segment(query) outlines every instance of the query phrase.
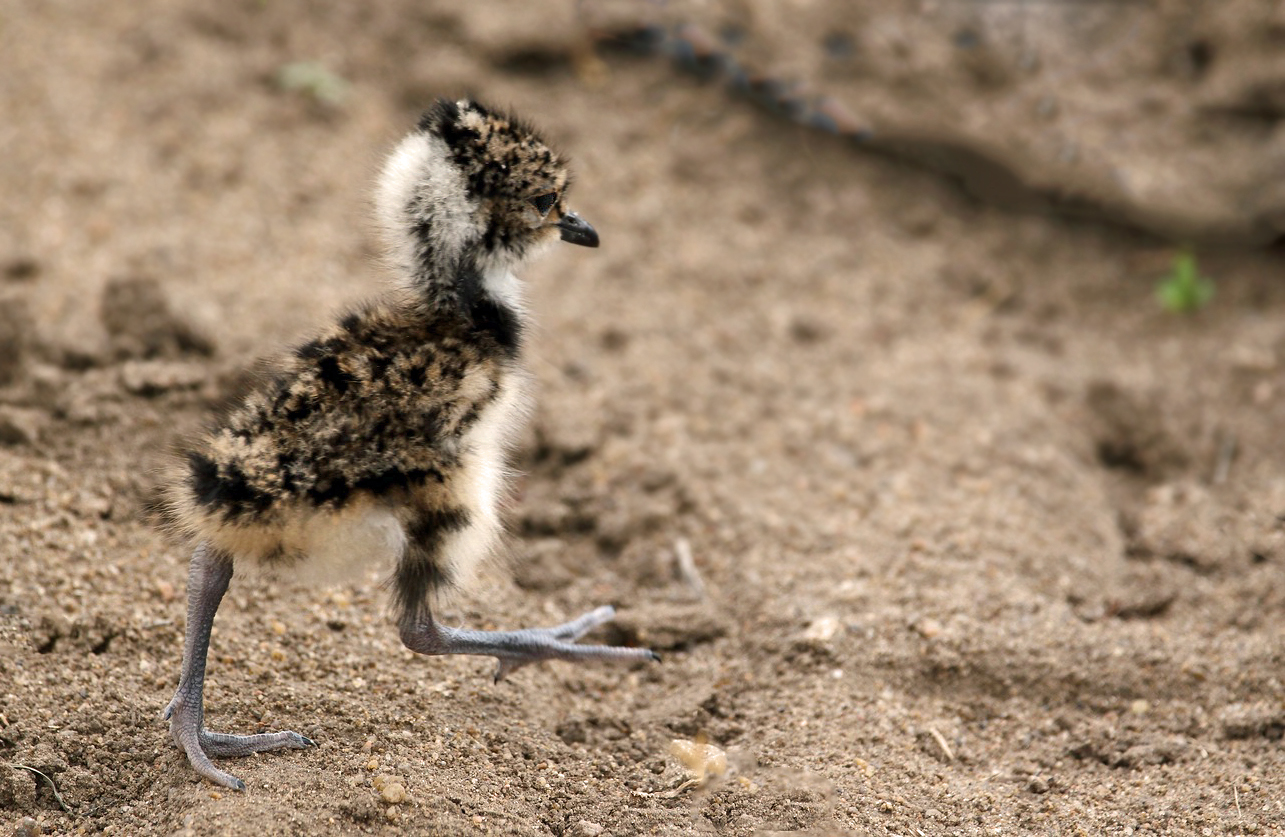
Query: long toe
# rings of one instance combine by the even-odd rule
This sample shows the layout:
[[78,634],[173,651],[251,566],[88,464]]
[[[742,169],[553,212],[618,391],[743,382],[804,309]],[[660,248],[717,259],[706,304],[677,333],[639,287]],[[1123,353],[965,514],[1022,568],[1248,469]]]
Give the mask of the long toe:
[[189,762],[196,773],[213,783],[233,790],[242,791],[246,789],[245,783],[236,777],[215,767],[205,752],[197,747],[192,748],[185,748]]
[[660,656],[650,649],[619,646],[581,645],[563,642],[548,632],[548,641],[533,647],[528,654],[515,654],[497,655],[498,663],[493,682],[498,683],[514,671],[526,665],[547,660],[561,660],[571,662],[660,662]]
[[244,781],[228,773],[216,769],[208,773],[202,773],[206,778],[215,783],[236,791],[244,792],[246,789],[246,785]]
[[515,670],[529,664],[546,660],[561,660],[571,662],[660,662],[660,656],[648,648],[595,645],[581,645],[563,640],[560,632],[564,625],[548,629],[528,629],[522,632],[526,641],[521,649],[496,654],[498,661],[494,681],[498,683]]
[[283,749],[304,749],[315,746],[315,742],[299,733],[291,731],[284,731],[251,735],[235,735],[202,731],[199,740],[202,750],[210,756],[215,758],[234,757]]
[[606,604],[563,624],[545,629],[536,629],[549,634],[557,639],[570,642],[577,640],[594,628],[610,621],[615,617],[615,608]]
[[423,654],[442,655],[463,654],[493,657],[500,661],[494,677],[497,682],[516,669],[528,664],[548,660],[560,660],[576,662],[622,662],[655,661],[659,658],[649,649],[643,648],[577,644],[575,641],[591,629],[614,617],[614,609],[605,605],[559,626],[502,631],[485,631],[445,626],[430,620],[422,625],[402,628],[402,639],[408,648]]

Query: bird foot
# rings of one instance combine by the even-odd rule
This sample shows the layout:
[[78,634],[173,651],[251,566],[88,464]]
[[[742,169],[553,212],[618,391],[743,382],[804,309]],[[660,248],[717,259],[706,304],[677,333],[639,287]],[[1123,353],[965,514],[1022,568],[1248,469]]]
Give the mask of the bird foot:
[[659,655],[649,649],[629,647],[575,644],[577,640],[594,628],[614,618],[614,607],[603,606],[563,624],[545,628],[531,628],[507,631],[482,631],[444,626],[432,621],[418,627],[403,630],[402,639],[406,646],[419,653],[435,655],[463,654],[495,657],[499,662],[493,679],[498,682],[517,669],[529,664],[546,660],[621,662],[660,661]]
[[181,686],[163,713],[162,718],[170,720],[171,735],[176,743],[186,754],[193,769],[212,783],[243,792],[246,787],[243,781],[215,767],[210,759],[240,756],[283,749],[303,749],[316,746],[314,741],[296,732],[284,731],[246,735],[237,735],[209,732],[203,727],[203,712],[200,696],[193,700],[185,687]]
[[602,606],[561,625],[545,628],[531,628],[512,632],[530,638],[533,642],[532,654],[517,656],[497,656],[498,663],[493,682],[498,683],[518,668],[545,659],[559,659],[571,661],[586,661],[590,660],[627,662],[640,661],[660,662],[660,656],[649,649],[618,646],[584,646],[573,643],[594,628],[615,618],[615,609],[610,606]]

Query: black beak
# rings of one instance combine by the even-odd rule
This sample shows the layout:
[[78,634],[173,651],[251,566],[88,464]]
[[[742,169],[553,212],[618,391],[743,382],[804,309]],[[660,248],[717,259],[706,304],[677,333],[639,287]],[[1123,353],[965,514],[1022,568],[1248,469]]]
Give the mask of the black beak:
[[575,244],[595,248],[599,246],[599,236],[592,226],[583,220],[578,214],[571,212],[563,216],[556,226],[561,229],[561,240]]

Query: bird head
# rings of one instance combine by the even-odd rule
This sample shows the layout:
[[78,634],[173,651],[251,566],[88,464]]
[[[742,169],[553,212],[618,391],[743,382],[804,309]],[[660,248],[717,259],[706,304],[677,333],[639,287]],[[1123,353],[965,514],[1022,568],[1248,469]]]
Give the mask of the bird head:
[[545,245],[558,240],[595,248],[600,243],[596,231],[567,207],[566,194],[571,175],[566,159],[551,148],[528,124],[472,101],[440,100],[421,117],[416,130],[397,147],[384,170],[377,199],[379,214],[391,238],[395,255],[413,274],[458,263],[462,257],[486,271],[511,269]]

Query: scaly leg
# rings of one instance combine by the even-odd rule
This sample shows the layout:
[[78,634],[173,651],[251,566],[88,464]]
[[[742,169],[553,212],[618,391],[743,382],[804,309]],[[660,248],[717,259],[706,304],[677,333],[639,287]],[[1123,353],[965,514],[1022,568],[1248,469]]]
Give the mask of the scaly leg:
[[443,626],[430,616],[426,622],[402,625],[400,635],[403,643],[414,652],[429,655],[463,654],[496,657],[499,663],[494,678],[496,683],[521,666],[544,660],[628,662],[661,660],[659,656],[650,649],[592,645],[578,645],[574,642],[593,628],[612,619],[615,613],[614,607],[604,606],[561,625],[548,628],[533,628],[505,631],[483,631]]
[[235,790],[245,790],[245,784],[235,777],[216,768],[209,758],[237,756],[285,748],[304,748],[315,745],[313,741],[297,733],[289,731],[251,735],[232,735],[206,732],[203,725],[203,692],[207,655],[214,616],[227,589],[233,573],[232,561],[203,542],[196,549],[191,560],[188,587],[188,611],[182,673],[177,691],[161,717],[171,721],[171,735],[180,748],[184,750],[197,773],[215,783]]

